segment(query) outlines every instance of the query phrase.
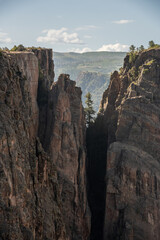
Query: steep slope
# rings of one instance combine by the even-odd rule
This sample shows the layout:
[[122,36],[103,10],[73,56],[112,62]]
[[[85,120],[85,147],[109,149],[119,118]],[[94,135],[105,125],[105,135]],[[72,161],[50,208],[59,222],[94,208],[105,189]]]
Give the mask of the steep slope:
[[[0,142],[0,168],[1,172],[0,177],[0,227],[0,235],[1,239],[61,239],[65,239],[65,229],[61,215],[60,206],[59,190],[57,188],[57,176],[55,168],[47,154],[43,150],[37,137],[38,125],[38,108],[36,100],[38,81],[38,61],[33,53],[19,53],[8,56],[4,54],[0,59],[0,82],[1,94],[0,123],[1,127]],[[43,169],[39,164],[43,161]]]
[[[0,237],[2,240],[29,239],[67,240],[72,239],[87,239],[89,234],[89,227],[90,223],[86,197],[85,174],[85,134],[83,109],[81,103],[81,92],[67,76],[62,76],[60,80],[52,87],[54,74],[52,55],[52,51],[46,49],[34,50],[34,52],[17,52],[3,53],[0,57],[0,136]],[[68,99],[67,106],[65,104],[65,99]],[[68,153],[65,147],[69,148]]]
[[86,190],[86,170],[85,161],[86,157],[85,136],[85,124],[84,113],[81,101],[81,89],[75,86],[76,82],[69,80],[69,75],[61,74],[58,79],[58,81],[54,83],[48,99],[48,116],[46,126],[47,126],[42,143],[45,149],[50,153],[53,163],[57,166],[58,176],[58,181],[60,186],[63,205],[62,206],[62,210],[67,232],[69,239],[88,239],[90,229],[90,215],[87,203]]
[[[107,151],[107,156],[101,157],[101,164],[106,167],[106,171],[101,178],[104,187],[106,184],[106,192],[101,190],[101,195],[105,194],[105,198],[99,204],[101,211],[105,211],[105,215],[101,214],[103,221],[103,238],[102,235],[102,227],[95,230],[93,236],[98,233],[101,234],[101,238],[92,238],[95,239],[124,239],[143,239],[147,240],[156,239],[160,239],[160,207],[159,193],[160,175],[160,161],[159,163],[160,152],[159,146],[160,114],[160,49],[149,49],[135,56],[135,60],[131,61],[128,54],[125,59],[123,68],[120,73],[114,72],[111,78],[110,84],[108,88],[104,93],[101,103],[99,116],[90,132],[90,138],[93,138],[95,131],[99,131],[106,136],[101,139],[104,144],[100,144],[102,153]],[[89,162],[94,170],[94,175],[90,174],[89,177],[90,189],[93,189],[93,179],[99,174],[96,170],[98,162],[98,158],[92,162],[92,157],[89,153]],[[95,195],[99,194],[100,180],[97,184],[97,189],[94,189]],[[89,151],[93,150],[93,145],[90,141],[89,146]],[[95,214],[95,208],[91,214]],[[94,155],[98,154],[97,150]],[[93,199],[92,205],[95,203]]]
[[[160,239],[160,233],[159,229],[160,225],[160,212],[159,207],[160,203],[159,198],[160,168],[159,155],[160,157],[159,143],[160,117],[159,119],[160,107],[160,96],[159,92],[160,88],[160,49],[153,49],[144,52],[137,57],[136,61],[132,64],[128,64],[128,59],[125,60],[124,69],[121,76],[116,77],[112,80],[112,84],[117,80],[119,87],[119,91],[117,97],[114,102],[114,109],[113,114],[109,118],[110,123],[113,115],[117,116],[114,126],[111,130],[111,137],[108,141],[112,143],[109,147],[107,158],[107,174],[106,210],[104,226],[104,239],[128,239]],[[107,116],[107,112],[109,108],[109,93],[106,99],[108,102],[104,111],[104,115]],[[114,139],[114,144],[112,139]]]

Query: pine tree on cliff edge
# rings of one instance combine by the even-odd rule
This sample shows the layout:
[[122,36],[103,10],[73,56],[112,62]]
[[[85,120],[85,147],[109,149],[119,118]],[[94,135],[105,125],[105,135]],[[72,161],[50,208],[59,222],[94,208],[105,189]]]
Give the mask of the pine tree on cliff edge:
[[86,122],[88,128],[90,124],[94,122],[94,116],[95,112],[93,108],[93,104],[92,97],[90,92],[88,92],[85,97],[86,97],[86,102],[85,100],[86,106],[84,110],[85,110]]

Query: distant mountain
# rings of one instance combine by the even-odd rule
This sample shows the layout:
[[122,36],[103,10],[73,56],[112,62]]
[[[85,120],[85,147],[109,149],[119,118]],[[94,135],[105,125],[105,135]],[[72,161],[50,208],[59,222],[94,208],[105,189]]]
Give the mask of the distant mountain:
[[124,57],[126,56],[126,52],[89,52],[81,54],[77,53],[62,53],[54,52],[55,74],[55,81],[61,73],[66,73],[70,75],[70,78],[76,81],[77,85],[81,87],[83,94],[82,98],[84,103],[85,99],[84,97],[87,92],[91,92],[93,98],[94,104],[94,108],[97,112],[99,106],[103,91],[107,88],[110,78],[111,71],[118,70],[122,66]]
[[78,76],[76,80],[78,86],[80,86],[83,92],[82,99],[83,103],[85,103],[85,96],[89,91],[92,95],[92,97],[94,104],[94,108],[97,112],[99,107],[99,106],[102,96],[103,91],[108,87],[109,81],[109,76],[108,74],[104,74],[95,72],[81,72]]

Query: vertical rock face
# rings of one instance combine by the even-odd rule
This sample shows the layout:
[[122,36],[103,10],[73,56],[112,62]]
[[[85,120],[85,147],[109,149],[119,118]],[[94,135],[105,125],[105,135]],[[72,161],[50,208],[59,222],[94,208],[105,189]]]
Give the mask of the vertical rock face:
[[108,137],[107,163],[106,178],[106,201],[105,208],[104,231],[103,239],[143,239],[147,240],[154,239],[160,239],[160,202],[159,198],[160,192],[160,160],[160,150],[159,146],[160,140],[160,55],[160,49],[152,49],[143,52],[136,56],[136,60],[132,62],[126,57],[123,69],[120,75],[117,71],[112,75],[110,84],[108,90],[104,93],[101,105],[101,112],[105,131]]
[[[1,91],[0,108],[0,187],[0,238],[2,239],[65,239],[65,228],[63,224],[60,208],[60,204],[59,191],[57,187],[57,177],[55,167],[51,162],[49,158],[41,146],[36,134],[38,123],[38,119],[35,108],[37,112],[37,105],[35,104],[36,86],[38,87],[38,62],[34,55],[30,53],[24,53],[8,56],[3,55],[0,59],[0,87]],[[24,76],[26,68],[28,70]],[[32,82],[34,83],[32,87]]]
[[10,55],[12,59],[12,61],[17,63],[19,68],[19,72],[22,74],[23,78],[27,80],[29,95],[31,99],[32,117],[33,122],[31,132],[33,133],[34,137],[37,135],[38,125],[38,121],[39,117],[38,112],[39,112],[37,102],[37,98],[38,80],[39,75],[38,70],[38,62],[36,57],[33,53],[27,52],[24,53],[20,52],[12,52],[12,54]]
[[53,54],[52,49],[35,49],[33,48],[32,50],[37,58],[38,58],[39,72],[39,81],[40,81],[44,82],[40,84],[42,84],[47,88],[49,89],[51,86],[54,80],[54,64],[52,58],[53,60]]
[[0,238],[3,240],[27,239],[26,240],[36,239],[45,240],[43,239],[52,240],[87,239],[89,232],[89,226],[87,214],[87,205],[85,185],[85,137],[84,118],[83,111],[80,98],[81,94],[80,89],[76,88],[74,83],[65,76],[54,85],[52,90],[48,90],[52,84],[54,75],[53,68],[52,55],[50,50],[34,50],[35,54],[31,52],[13,53],[7,54],[3,53],[0,57]]
[[50,93],[48,105],[49,106],[48,113],[49,113],[48,117],[46,133],[44,145],[46,149],[48,149],[51,155],[52,160],[57,167],[62,200],[62,210],[66,227],[66,229],[69,239],[87,239],[89,235],[89,216],[86,193],[86,181],[85,172],[86,168],[85,163],[86,154],[85,143],[85,124],[84,113],[81,100],[81,89],[75,86],[75,82],[70,80],[68,75],[62,74],[54,85]]
[[38,136],[45,149],[43,142],[45,142],[46,130],[47,126],[48,110],[49,109],[48,102],[49,93],[51,88],[54,81],[54,69],[52,49],[32,49],[33,53],[34,52],[38,59],[39,75],[38,87],[37,96],[37,101],[39,109],[39,121]]

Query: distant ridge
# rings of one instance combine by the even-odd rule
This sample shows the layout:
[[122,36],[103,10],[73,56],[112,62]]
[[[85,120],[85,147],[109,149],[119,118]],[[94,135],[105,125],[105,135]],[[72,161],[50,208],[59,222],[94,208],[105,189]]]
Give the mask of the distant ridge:
[[[90,52],[80,53],[70,52],[66,53],[54,52],[55,74],[55,81],[61,73],[66,73],[70,75],[70,78],[76,81],[78,86],[81,87],[83,93],[82,97],[84,105],[84,97],[87,92],[91,92],[93,98],[95,111],[98,111],[100,100],[102,96],[103,90],[107,88],[110,78],[110,74],[115,70],[119,70],[122,66],[124,57],[126,56],[126,52]],[[87,85],[85,84],[87,80]]]

